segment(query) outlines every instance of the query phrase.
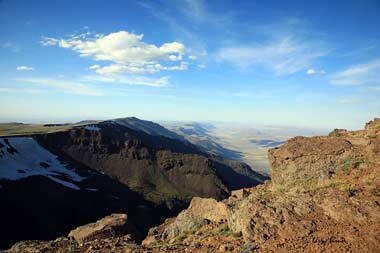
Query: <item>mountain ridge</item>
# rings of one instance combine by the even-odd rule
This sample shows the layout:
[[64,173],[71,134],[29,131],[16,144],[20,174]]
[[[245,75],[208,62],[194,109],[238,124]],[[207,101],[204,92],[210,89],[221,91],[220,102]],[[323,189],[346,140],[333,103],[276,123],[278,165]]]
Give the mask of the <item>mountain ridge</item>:
[[[36,209],[35,218],[28,216],[24,222],[31,225],[24,232],[17,235],[16,231],[3,238],[2,245],[8,245],[18,240],[29,239],[51,239],[55,236],[64,234],[71,228],[93,221],[113,212],[129,212],[129,217],[144,234],[148,228],[161,222],[167,217],[174,215],[185,207],[193,196],[211,197],[221,199],[227,197],[230,191],[240,186],[255,185],[261,182],[266,178],[251,174],[236,172],[233,167],[239,168],[239,162],[228,165],[224,160],[205,153],[189,142],[160,135],[152,135],[142,131],[133,129],[112,121],[90,122],[77,125],[59,125],[49,126],[53,131],[5,137],[0,137],[1,144],[0,171],[11,170],[19,176],[15,178],[0,176],[0,200],[7,200],[9,205],[1,211],[11,218],[13,211],[21,212],[31,207],[23,206],[23,195],[41,204]],[[49,230],[43,216],[38,214],[38,210],[55,208],[62,201],[61,210],[54,215],[48,215],[45,219],[56,225],[54,233]],[[77,182],[67,175],[76,170],[85,179]],[[54,198],[37,194],[33,187],[40,187],[42,192],[51,190],[51,194]],[[34,156],[39,149],[52,153],[50,157]],[[119,200],[105,208],[100,203],[105,203],[116,196]],[[63,212],[73,212],[73,219],[62,220]],[[38,148],[23,149],[29,141],[33,141]],[[67,192],[68,196],[73,199],[73,203],[62,200],[63,192]],[[83,217],[90,205],[94,210],[93,215]],[[1,230],[14,230],[12,223],[6,224]],[[119,196],[111,189],[119,189],[125,195]],[[33,227],[39,227],[40,234],[33,233]],[[140,205],[145,206],[145,211],[138,214]],[[85,204],[84,197],[91,199],[92,203]],[[12,145],[16,140],[21,140],[20,146]],[[26,190],[23,194],[18,193],[17,188]],[[59,170],[57,166],[63,166],[69,170]],[[158,124],[153,123],[148,125],[156,128]],[[144,220],[144,215],[150,215],[151,218]],[[161,133],[163,128],[157,127]],[[6,159],[12,161],[11,166]],[[102,183],[109,186],[101,187]],[[129,203],[123,203],[130,198]],[[132,121],[139,121],[135,117]],[[77,206],[73,209],[70,205]],[[152,214],[156,210],[157,214]],[[23,175],[26,179],[22,180]]]

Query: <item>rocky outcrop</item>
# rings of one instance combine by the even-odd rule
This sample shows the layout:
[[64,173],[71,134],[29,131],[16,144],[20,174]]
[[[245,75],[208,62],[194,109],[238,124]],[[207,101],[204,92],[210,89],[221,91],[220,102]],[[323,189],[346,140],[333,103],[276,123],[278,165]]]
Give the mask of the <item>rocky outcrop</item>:
[[327,136],[321,136],[308,138],[304,137],[295,137],[286,142],[283,146],[269,150],[268,155],[272,169],[271,174],[271,179],[274,185],[282,188],[288,191],[296,188],[314,186],[330,179],[341,172],[346,172],[363,165],[369,165],[373,166],[380,162],[380,143],[379,134],[380,124],[378,118],[366,124],[365,130],[349,131],[336,129]]
[[80,244],[98,239],[110,238],[111,237],[119,237],[128,234],[132,236],[130,237],[136,239],[142,235],[138,231],[132,223],[128,220],[128,216],[125,214],[112,214],[107,216],[96,222],[81,226],[71,231],[68,235],[69,238],[73,238]]
[[[237,243],[241,240],[239,248],[245,245],[258,252],[376,252],[380,252],[380,149],[380,121],[376,119],[366,125],[366,129],[358,131],[335,130],[327,136],[321,136],[308,138],[298,137],[291,139],[281,147],[269,150],[269,158],[272,168],[272,181],[256,187],[232,192],[231,197],[223,201],[208,203],[206,199],[196,199],[187,210],[183,211],[174,220],[169,220],[159,227],[151,230],[149,241],[144,244],[150,247],[159,244],[176,244],[181,239],[180,247],[195,250],[206,249],[220,249],[227,241],[225,234],[218,229],[222,226],[227,226],[231,241]],[[217,219],[208,216],[210,210],[215,210],[213,214],[218,214]],[[197,245],[190,244],[193,241],[199,241]],[[213,240],[212,246],[208,245],[210,240]]]
[[268,154],[270,164],[272,168],[271,177],[273,184],[280,185],[285,189],[289,189],[295,186],[299,183],[307,182],[307,180],[322,180],[328,178],[335,174],[338,167],[346,161],[350,157],[349,153],[353,147],[349,141],[338,137],[314,137],[310,138],[302,137],[297,137],[292,139],[291,139],[279,148],[271,149]]

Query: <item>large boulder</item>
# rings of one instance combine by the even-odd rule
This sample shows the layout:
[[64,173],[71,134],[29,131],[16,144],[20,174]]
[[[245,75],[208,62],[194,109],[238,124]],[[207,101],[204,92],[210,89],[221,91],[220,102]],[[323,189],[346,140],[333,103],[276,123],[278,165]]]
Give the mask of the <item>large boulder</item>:
[[81,226],[71,231],[68,236],[73,238],[80,244],[98,239],[102,239],[112,237],[121,236],[127,234],[131,234],[133,239],[137,239],[140,237],[139,233],[133,224],[128,221],[128,216],[125,214],[111,214],[96,222]]
[[210,222],[218,223],[227,221],[229,215],[228,213],[228,209],[226,204],[210,198],[206,199],[197,197],[194,197],[191,202],[189,208],[181,212],[173,222],[165,229],[163,233],[163,237],[168,239],[173,238],[179,235],[179,234],[194,231]]
[[289,140],[283,146],[269,150],[268,155],[272,170],[271,175],[272,183],[277,186],[281,186],[285,189],[289,189],[302,183],[309,183],[331,177],[335,172],[338,166],[348,159],[352,144],[347,140],[337,137],[318,136],[310,138],[302,137],[296,137]]

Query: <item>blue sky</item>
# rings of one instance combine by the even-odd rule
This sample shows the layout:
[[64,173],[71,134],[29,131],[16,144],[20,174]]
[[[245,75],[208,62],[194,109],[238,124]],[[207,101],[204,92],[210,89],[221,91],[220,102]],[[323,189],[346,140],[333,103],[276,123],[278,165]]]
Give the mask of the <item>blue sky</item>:
[[199,0],[179,1],[34,1],[2,0],[0,4],[0,121],[22,121],[27,122],[68,121],[134,116],[152,120],[227,121],[241,123],[335,128],[358,128],[375,116],[380,116],[380,0],[324,1],[203,1]]

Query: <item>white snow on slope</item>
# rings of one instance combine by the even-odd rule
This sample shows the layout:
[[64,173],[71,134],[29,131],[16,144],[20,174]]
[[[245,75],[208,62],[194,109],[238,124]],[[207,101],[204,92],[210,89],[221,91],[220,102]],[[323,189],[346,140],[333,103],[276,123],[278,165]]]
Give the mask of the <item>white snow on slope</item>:
[[[83,180],[84,178],[80,176],[74,171],[67,168],[63,163],[58,160],[56,156],[41,146],[31,137],[17,137],[13,138],[0,138],[0,179],[16,180],[32,176],[39,175],[45,176],[54,181],[66,187],[78,190],[81,188],[72,183],[61,179],[69,177],[70,181],[79,182]],[[17,151],[12,152],[6,151],[12,147]],[[10,145],[6,144],[7,139]]]
[[85,188],[85,190],[92,191],[99,191],[99,189],[93,188]]
[[92,131],[100,131],[101,130],[98,126],[94,125],[86,125],[88,126],[84,126],[84,129]]

